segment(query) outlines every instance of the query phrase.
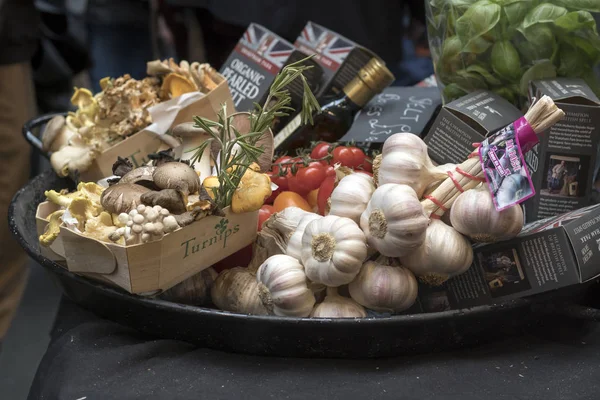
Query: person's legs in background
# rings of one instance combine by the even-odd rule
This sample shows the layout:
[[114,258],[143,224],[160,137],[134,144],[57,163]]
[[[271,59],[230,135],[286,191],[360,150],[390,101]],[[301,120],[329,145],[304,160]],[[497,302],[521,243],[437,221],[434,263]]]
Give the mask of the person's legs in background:
[[8,207],[14,193],[26,183],[29,177],[30,161],[30,148],[21,134],[22,125],[35,114],[35,100],[29,62],[16,64],[0,65],[0,122],[0,168],[3,172],[0,176],[0,343],[6,333],[18,304],[27,280],[26,255],[14,240],[9,230],[7,222]]

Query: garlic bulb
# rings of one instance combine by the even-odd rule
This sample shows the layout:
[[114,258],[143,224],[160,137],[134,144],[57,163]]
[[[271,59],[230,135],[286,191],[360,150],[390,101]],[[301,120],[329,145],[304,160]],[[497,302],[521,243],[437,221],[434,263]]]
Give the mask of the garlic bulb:
[[363,318],[367,316],[364,308],[353,300],[339,295],[336,288],[327,288],[327,294],[322,303],[316,305],[310,315],[311,317],[320,318]]
[[366,174],[356,173],[347,176],[340,180],[340,181],[333,191],[330,198],[330,207],[329,214],[349,218],[359,224],[361,214],[363,213],[375,189],[373,178]]
[[268,227],[279,232],[281,236],[286,238],[286,241],[291,236],[298,226],[299,223],[302,218],[307,215],[319,215],[301,209],[297,207],[288,207],[274,214],[267,220],[263,226],[263,228]]
[[357,302],[365,307],[376,311],[387,312],[399,312],[407,309],[413,305],[417,298],[418,288],[417,282],[411,271],[399,265],[390,265],[390,261],[386,260],[384,257],[380,257],[377,261],[368,261],[363,265],[359,274],[349,285],[349,291],[352,298]]
[[473,253],[471,245],[466,237],[462,235],[453,228],[436,219],[433,219],[426,231],[426,238],[422,245],[400,259],[401,264],[412,271],[420,280],[428,284],[436,286],[446,281],[449,277],[458,275],[464,272],[471,266],[473,259]]
[[298,260],[286,255],[275,255],[266,260],[259,268],[257,274],[257,280],[267,289],[260,293],[263,303],[272,308],[275,315],[284,316],[307,317],[311,312],[316,301],[313,293],[307,286],[307,281],[304,269]]
[[512,238],[519,234],[523,226],[524,220],[522,209],[520,205],[516,205],[501,211],[497,211],[494,205],[491,194],[486,186],[482,185],[478,187],[460,194],[454,203],[450,211],[450,219],[453,227],[459,232],[478,242],[493,242],[507,240]]
[[377,172],[378,185],[382,185],[390,183],[401,184],[407,185],[413,188],[419,198],[421,198],[427,186],[437,181],[443,180],[448,177],[445,166],[435,167],[429,157],[426,144],[416,135],[412,133],[405,132],[395,134],[387,138],[383,146],[381,163]]
[[220,273],[212,286],[211,293],[212,302],[221,310],[254,315],[267,315],[272,314],[271,309],[267,308],[263,303],[260,296],[261,291],[265,291],[264,286],[256,280],[256,275],[251,271],[242,267],[236,267],[234,268],[225,270]]
[[378,187],[373,194],[365,210],[361,216],[360,225],[367,238],[368,244],[385,256],[392,257],[404,256],[420,246],[425,238],[425,233],[429,220],[422,207],[413,189],[406,185],[386,184]]
[[308,213],[301,218],[296,229],[290,238],[287,244],[286,253],[288,255],[295,258],[300,261],[301,259],[302,239],[305,229],[309,222],[313,221],[313,220],[322,218],[323,217],[317,214]]
[[207,268],[171,288],[160,295],[160,298],[169,301],[185,304],[202,306],[208,304],[211,297],[211,288],[218,274],[213,268]]
[[358,273],[367,255],[367,249],[365,235],[354,221],[348,218],[330,215],[325,217],[311,221],[306,227],[302,239],[302,249],[301,254],[302,262],[306,269],[306,275],[314,283],[319,283],[333,288],[351,282]]

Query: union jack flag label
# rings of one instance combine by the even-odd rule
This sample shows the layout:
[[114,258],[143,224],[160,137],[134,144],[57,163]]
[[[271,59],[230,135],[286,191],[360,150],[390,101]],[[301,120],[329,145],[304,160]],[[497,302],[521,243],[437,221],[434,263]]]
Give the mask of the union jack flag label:
[[308,53],[316,53],[316,61],[323,66],[335,72],[344,61],[348,55],[356,46],[353,42],[312,22],[308,22],[300,35],[297,39],[295,45],[301,50]]

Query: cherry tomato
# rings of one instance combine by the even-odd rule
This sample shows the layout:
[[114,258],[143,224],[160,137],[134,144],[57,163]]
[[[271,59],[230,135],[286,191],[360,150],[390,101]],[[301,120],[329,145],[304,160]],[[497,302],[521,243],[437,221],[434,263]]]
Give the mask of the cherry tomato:
[[[272,182],[276,184],[282,191],[286,191],[288,188],[288,184],[287,175],[279,176],[280,167],[277,165],[273,165],[272,169],[269,173]],[[274,164],[289,162],[292,158],[288,156],[284,156],[277,159]],[[288,169],[288,166],[284,166],[283,169]]]
[[335,169],[332,165],[328,165],[325,169],[326,177],[329,176],[335,176],[336,174]]
[[318,207],[320,215],[325,215],[325,211],[327,203],[327,201],[331,195],[335,185],[335,176],[327,176],[321,185],[318,191],[317,202]]
[[311,208],[314,210],[318,209],[318,195],[319,189],[315,189],[310,192],[306,197],[306,199]]
[[363,164],[366,156],[362,150],[356,147],[350,146],[338,146],[333,151],[333,163],[339,163],[343,166],[351,168],[356,168]]
[[229,269],[240,266],[243,267],[247,267],[252,259],[253,251],[253,245],[251,244],[247,246],[227,257],[216,263],[212,266],[216,272],[220,272],[224,270]]
[[276,198],[283,190],[280,188],[276,189],[278,190],[272,191],[272,192],[270,196],[265,200],[264,204],[271,205],[272,205]]
[[362,170],[372,173],[373,172],[372,165],[372,159],[369,157],[365,157],[364,161],[361,165]]
[[260,208],[258,218],[258,231],[262,230],[262,226],[264,223],[275,211],[274,207],[269,205],[264,205]]
[[298,168],[295,175],[288,177],[289,190],[298,193],[303,196],[305,196],[311,191],[319,188],[320,185],[326,177],[326,171],[324,166],[318,162],[311,162],[308,166],[304,167]]
[[289,191],[284,191],[276,198],[273,205],[275,212],[279,212],[288,207],[297,207],[310,212],[311,208],[307,201],[303,197],[297,193]]
[[331,144],[329,143],[324,142],[320,142],[313,148],[309,156],[313,159],[320,159],[325,157],[329,154],[331,146]]

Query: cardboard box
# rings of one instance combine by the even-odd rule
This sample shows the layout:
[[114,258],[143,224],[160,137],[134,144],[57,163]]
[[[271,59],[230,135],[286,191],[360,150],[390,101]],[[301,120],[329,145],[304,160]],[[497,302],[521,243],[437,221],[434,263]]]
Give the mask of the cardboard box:
[[[229,57],[220,69],[220,73],[227,79],[232,95],[233,101],[237,111],[253,111],[255,103],[263,104],[275,77],[285,65],[299,61],[309,55],[298,50],[289,42],[263,27],[257,24],[251,23]],[[312,69],[306,71],[304,75],[313,92],[317,90],[323,72],[319,65],[313,60],[309,60],[306,64],[313,65]],[[299,110],[302,104],[303,86],[301,80],[296,80],[287,87],[292,98],[291,107]]]
[[428,152],[431,159],[438,164],[454,163],[458,164],[464,161],[473,150],[473,143],[481,142],[485,137],[498,131],[524,115],[519,110],[503,98],[491,92],[480,90],[466,95],[443,106],[424,140],[428,147]]
[[350,130],[342,137],[341,142],[353,142],[369,144],[369,148],[374,149],[380,148],[390,135],[400,132],[410,132],[420,136],[427,132],[442,104],[440,93],[437,88],[414,87],[388,87],[381,93],[371,100],[358,114]]
[[[250,244],[255,240],[257,232],[256,227],[258,223],[258,211],[244,214],[234,214],[227,208],[224,217],[210,216],[169,234],[159,241],[136,245],[124,246],[112,243],[101,242],[82,235],[62,226],[59,236],[50,248],[57,252],[62,252],[68,270],[75,273],[118,286],[133,294],[153,294],[168,289]],[[53,205],[46,202],[38,205],[38,216],[46,215]],[[46,228],[41,222],[38,226],[38,232]]]
[[[112,174],[112,166],[117,159],[117,156],[128,157],[136,167],[148,163],[147,155],[156,152],[163,142],[159,138],[157,134],[147,128],[132,135],[101,153],[94,161],[89,169],[80,173],[80,180],[85,181],[97,181]],[[212,119],[216,119],[222,104],[226,103],[229,110],[235,110],[233,104],[227,81],[223,78],[216,88],[199,99],[177,110],[175,117],[168,121],[168,126],[172,127],[184,122],[191,122],[194,116],[200,116]],[[179,97],[153,106],[162,109],[166,109],[178,103]]]
[[600,275],[600,205],[595,205],[558,216],[528,224],[517,238],[508,241],[474,247],[474,263],[467,272],[451,279],[441,286],[434,288],[424,286],[419,288],[419,298],[424,311],[456,309],[494,303],[544,292],[589,281]]
[[528,222],[568,212],[591,204],[595,168],[600,140],[600,101],[583,80],[568,78],[557,78],[555,79],[532,81],[530,85],[530,97],[550,96],[565,113],[565,117],[546,132],[540,135],[540,143],[531,150],[525,157],[537,195],[526,202],[526,217]]
[[378,57],[375,53],[328,29],[313,22],[309,21],[296,40],[294,44],[299,50],[307,54],[315,54],[315,60],[323,69],[323,77],[320,90],[316,94],[319,99],[330,95],[336,96],[340,94],[344,86],[352,80],[363,66],[373,57]]

